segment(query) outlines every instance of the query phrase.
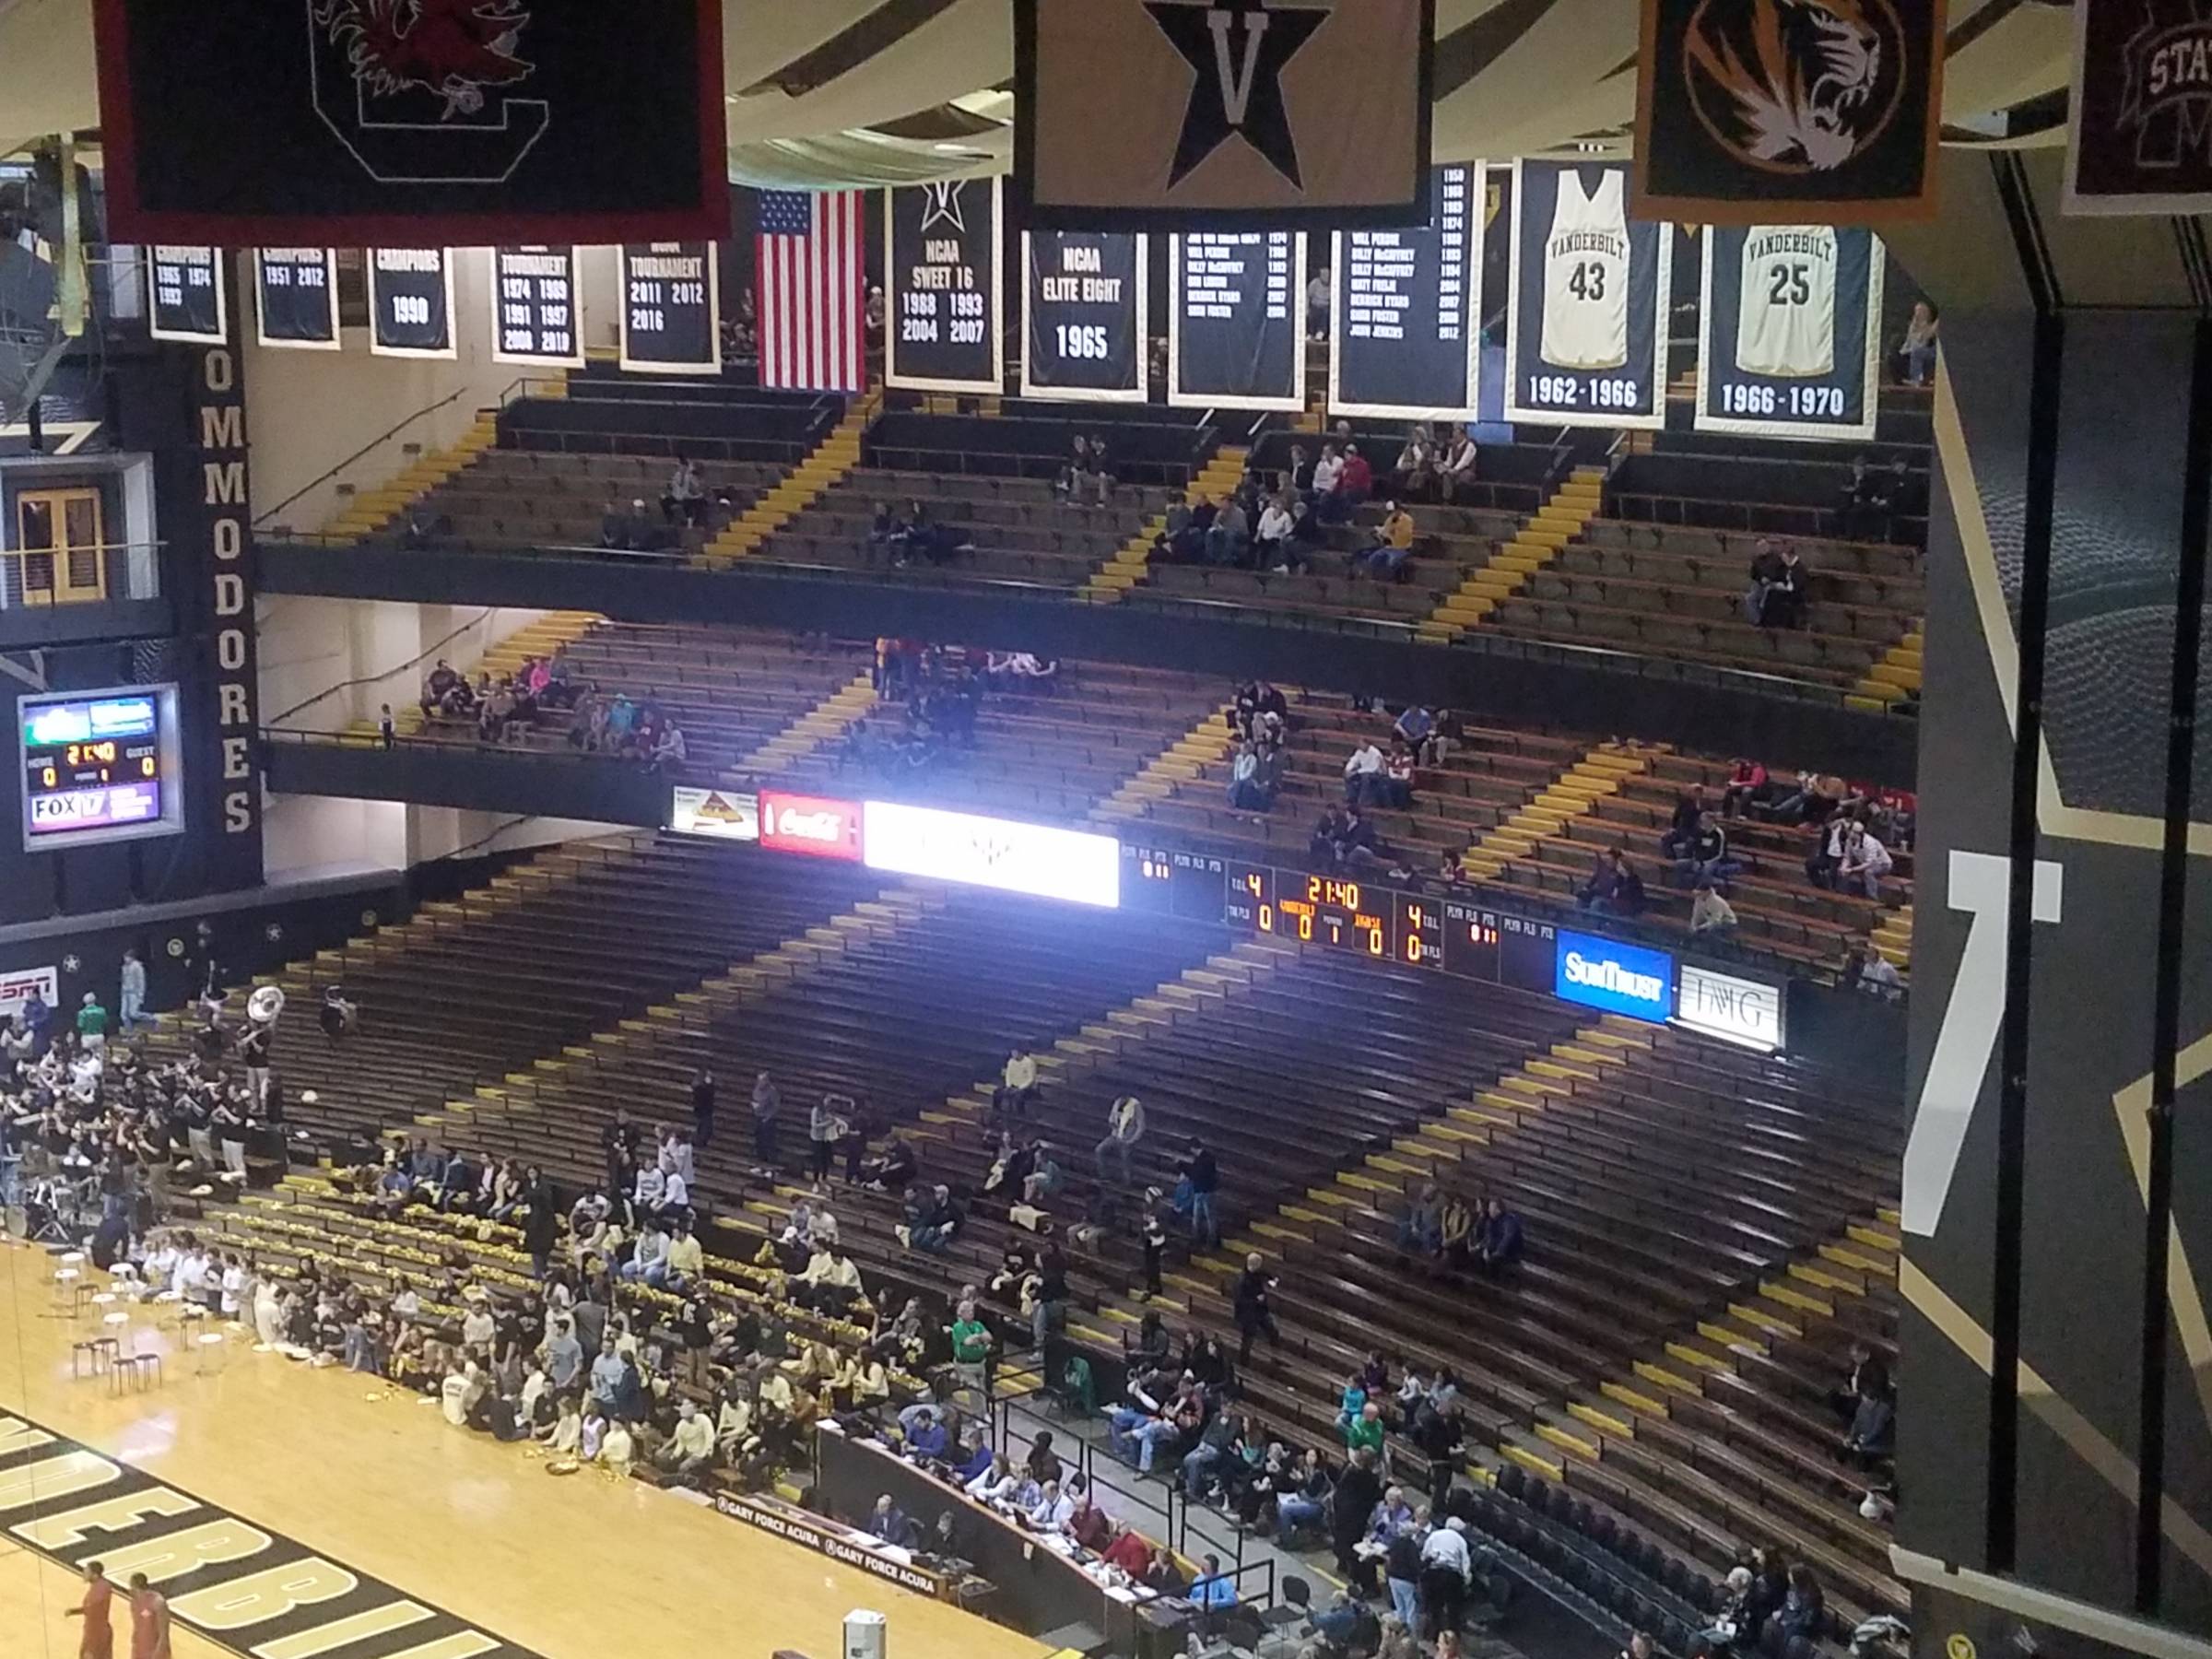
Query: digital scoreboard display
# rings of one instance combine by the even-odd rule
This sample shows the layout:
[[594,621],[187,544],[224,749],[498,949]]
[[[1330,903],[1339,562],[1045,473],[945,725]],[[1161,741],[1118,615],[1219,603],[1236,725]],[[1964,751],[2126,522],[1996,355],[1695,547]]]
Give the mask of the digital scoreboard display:
[[165,685],[27,696],[18,703],[23,779],[22,820],[26,851],[43,851],[179,833],[183,828],[176,687]]

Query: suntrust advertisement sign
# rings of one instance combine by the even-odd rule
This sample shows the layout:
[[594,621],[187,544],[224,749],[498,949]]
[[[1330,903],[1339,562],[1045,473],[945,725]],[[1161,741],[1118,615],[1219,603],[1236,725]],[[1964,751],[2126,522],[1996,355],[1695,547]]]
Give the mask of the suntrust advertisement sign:
[[853,862],[862,861],[863,808],[859,803],[830,798],[763,791],[759,796],[759,834],[760,845],[769,850]]
[[1558,932],[1554,993],[1563,1000],[1644,1020],[1665,1022],[1673,1015],[1676,987],[1674,958],[1667,952],[1624,944],[1560,928]]

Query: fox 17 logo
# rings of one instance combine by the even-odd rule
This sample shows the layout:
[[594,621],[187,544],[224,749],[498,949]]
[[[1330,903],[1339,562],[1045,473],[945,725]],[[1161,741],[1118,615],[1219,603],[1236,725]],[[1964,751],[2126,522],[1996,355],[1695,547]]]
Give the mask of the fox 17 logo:
[[513,95],[538,74],[525,39],[534,16],[520,0],[303,0],[308,15],[315,104],[318,113],[371,178],[385,183],[500,183],[510,178],[547,130],[550,106],[545,99]]

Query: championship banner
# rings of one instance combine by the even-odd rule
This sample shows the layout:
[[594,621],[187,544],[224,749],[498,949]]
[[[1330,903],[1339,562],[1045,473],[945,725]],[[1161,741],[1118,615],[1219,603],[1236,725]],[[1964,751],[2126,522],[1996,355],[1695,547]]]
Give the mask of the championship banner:
[[149,335],[156,339],[198,344],[226,345],[228,341],[227,299],[219,250],[207,246],[153,245],[147,250],[149,295]]
[[324,248],[271,248],[255,252],[255,287],[258,341],[265,347],[338,351],[342,346],[336,300],[336,265],[335,250]]
[[1707,228],[1702,239],[1700,368],[1694,426],[1700,430],[1786,439],[1865,441],[1874,437],[1877,421],[1884,245],[1870,229],[1811,225]]
[[655,242],[621,248],[621,275],[624,301],[621,312],[619,368],[626,372],[716,375],[722,371],[718,247],[712,242]]
[[1406,230],[1341,231],[1334,237],[1328,404],[1332,413],[1408,420],[1477,419],[1480,352],[1484,166],[1471,163],[1436,169],[1431,189],[1432,217],[1428,226]]
[[1514,226],[1507,313],[1507,419],[1542,424],[1657,429],[1665,425],[1665,313],[1671,286],[1672,227],[1628,218],[1626,168],[1516,161],[1512,187]]
[[654,0],[644,6],[557,6],[512,0],[99,0],[94,5],[109,227],[115,241],[194,241],[237,246],[311,241],[354,247],[381,241],[480,245],[528,241],[601,242],[657,237],[721,238],[729,225],[721,0]]
[[441,249],[377,249],[368,253],[368,290],[371,324],[371,351],[378,355],[412,358],[453,359],[458,357],[453,329],[453,253]]
[[1020,395],[1069,401],[1143,403],[1148,395],[1147,237],[1128,234],[1041,231],[1024,234],[1026,344],[1019,377]]
[[1642,0],[1632,209],[1641,218],[1739,226],[1787,218],[1806,222],[1863,225],[1927,218],[1935,212],[1945,48],[1945,0]]
[[1004,388],[1003,201],[998,180],[938,182],[885,192],[886,276],[891,311],[886,335],[886,382],[890,386],[916,390],[998,394]]
[[494,361],[512,364],[582,368],[586,354],[581,333],[581,296],[573,246],[496,248],[490,262]]
[[1039,228],[1185,230],[1418,223],[1426,215],[1432,100],[1433,0],[1015,0],[1015,188],[1024,224]]
[[1305,408],[1305,332],[1306,238],[1294,231],[1241,231],[1172,236],[1170,242],[1170,294],[1167,401],[1172,406],[1296,412]]
[[2192,0],[2107,0],[2074,6],[2075,37],[2064,212],[2075,215],[2194,216],[2212,211],[2212,17]]

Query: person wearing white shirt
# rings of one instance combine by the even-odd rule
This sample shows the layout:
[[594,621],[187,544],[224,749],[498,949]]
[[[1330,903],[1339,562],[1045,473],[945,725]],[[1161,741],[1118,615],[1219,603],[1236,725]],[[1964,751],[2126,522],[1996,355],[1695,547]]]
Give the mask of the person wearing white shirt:
[[965,1489],[968,1496],[980,1501],[989,1503],[1000,1502],[1019,1485],[1020,1477],[1003,1453],[995,1454],[991,1465],[968,1482]]
[[1378,747],[1370,740],[1355,749],[1344,766],[1345,797],[1347,805],[1358,806],[1370,798],[1381,782],[1385,767],[1384,759]]
[[1477,446],[1462,428],[1444,449],[1438,468],[1443,493],[1446,500],[1455,500],[1460,490],[1475,482],[1478,456]]
[[465,1346],[479,1348],[488,1347],[496,1337],[497,1326],[496,1320],[488,1304],[481,1299],[471,1304],[462,1322],[462,1335]]
[[1074,1514],[1075,1505],[1073,1499],[1061,1491],[1058,1481],[1047,1481],[1042,1484],[1036,1504],[1027,1512],[1030,1525],[1041,1532],[1065,1533]]
[[147,1255],[142,1266],[142,1277],[150,1289],[158,1291],[170,1289],[181,1260],[180,1251],[165,1236],[159,1244]]
[[995,1112],[1018,1118],[1036,1094],[1039,1066],[1034,1057],[1026,1047],[1018,1044],[1013,1048],[1002,1070],[1002,1082],[994,1096],[994,1106]]
[[626,1280],[641,1281],[656,1288],[665,1283],[667,1274],[668,1239],[656,1220],[648,1220],[638,1239],[630,1260],[620,1267],[620,1277]]
[[680,1404],[678,1418],[670,1439],[653,1458],[656,1467],[680,1477],[697,1473],[706,1465],[714,1449],[713,1427],[699,1413],[694,1403],[687,1398]]
[[668,1244],[665,1257],[667,1283],[673,1287],[679,1287],[700,1278],[703,1273],[703,1250],[688,1218],[677,1221],[675,1236]]
[[666,1176],[657,1164],[644,1164],[638,1169],[631,1195],[631,1225],[641,1224],[645,1218],[659,1211],[663,1205],[666,1189]]
[[1116,1099],[1110,1109],[1106,1135],[1093,1151],[1100,1181],[1107,1179],[1109,1159],[1119,1165],[1121,1182],[1128,1185],[1133,1180],[1132,1157],[1145,1132],[1145,1119],[1142,1102],[1134,1095],[1125,1094]]
[[1893,867],[1894,860],[1884,844],[1874,835],[1855,825],[1846,833],[1838,871],[1841,886],[1858,886],[1868,899],[1878,901],[1883,898],[1882,882]]
[[582,1418],[574,1395],[563,1399],[557,1420],[546,1441],[548,1453],[556,1456],[576,1456],[579,1451],[582,1424]]
[[849,1256],[837,1254],[826,1246],[816,1250],[799,1281],[803,1288],[796,1300],[820,1313],[842,1313],[862,1292],[861,1275]]
[[1335,443],[1324,444],[1321,456],[1314,465],[1312,488],[1315,497],[1324,497],[1334,493],[1339,484],[1344,468],[1344,461]]
[[1465,1522],[1455,1515],[1432,1532],[1422,1547],[1420,1590],[1439,1630],[1456,1630],[1472,1575],[1472,1562],[1465,1538]]
[[617,1418],[609,1422],[600,1443],[597,1461],[616,1474],[629,1476],[635,1459],[635,1442],[629,1428]]
[[669,1171],[665,1179],[660,1215],[665,1218],[672,1218],[680,1215],[689,1207],[688,1187],[690,1183],[685,1175],[678,1171]]
[[1277,562],[1281,553],[1283,542],[1289,536],[1295,521],[1281,498],[1270,498],[1261,512],[1255,532],[1255,550],[1260,565],[1267,566]]

